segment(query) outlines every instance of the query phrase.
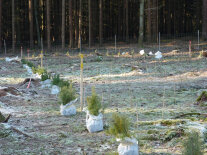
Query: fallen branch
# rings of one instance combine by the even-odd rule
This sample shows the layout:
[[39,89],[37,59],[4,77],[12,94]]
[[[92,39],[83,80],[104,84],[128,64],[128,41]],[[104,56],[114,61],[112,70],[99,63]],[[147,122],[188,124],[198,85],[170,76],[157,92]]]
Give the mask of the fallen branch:
[[207,117],[207,114],[199,113],[185,113],[187,114],[183,114],[175,117],[174,119],[182,118],[182,117],[196,115],[203,116]]
[[33,136],[29,135],[26,133],[12,126],[11,125],[11,130],[15,131],[16,132],[25,136],[25,137],[34,138]]
[[7,123],[11,116],[11,114],[9,114],[9,116],[1,123]]

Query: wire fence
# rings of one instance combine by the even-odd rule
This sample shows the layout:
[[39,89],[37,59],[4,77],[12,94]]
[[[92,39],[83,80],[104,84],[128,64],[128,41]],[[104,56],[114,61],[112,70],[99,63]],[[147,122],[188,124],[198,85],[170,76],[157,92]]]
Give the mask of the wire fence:
[[142,48],[149,48],[154,51],[158,50],[163,52],[167,50],[167,51],[172,50],[189,50],[189,46],[191,46],[192,51],[198,51],[207,49],[207,41],[203,39],[202,40],[202,35],[200,31],[198,30],[199,31],[194,33],[190,33],[174,34],[175,35],[167,34],[159,34],[147,36],[144,37],[144,41],[142,46],[141,47],[138,43],[138,38],[134,36],[134,37],[130,36],[128,40],[128,41],[121,39],[115,35],[114,38],[110,38],[104,39],[102,46],[101,47],[98,40],[94,40],[92,43],[90,49],[88,43],[86,40],[80,41],[82,42],[81,49],[79,48],[70,48],[68,43],[65,43],[64,48],[62,48],[62,42],[52,42],[51,44],[51,48],[49,51],[47,48],[47,42],[45,41],[41,43],[41,47],[37,45],[37,41],[34,42],[34,44],[33,48],[30,48],[30,42],[28,41],[16,42],[14,43],[15,47],[13,52],[12,44],[13,46],[13,42],[8,40],[4,40],[0,49],[0,54],[3,55],[9,54],[20,53],[22,50],[25,54],[25,52],[29,51],[33,53],[38,53],[43,50],[43,51],[52,52],[73,52],[75,53],[91,51],[96,50],[105,51],[110,50],[115,52],[122,51],[128,49],[133,49],[136,51],[135,52]]

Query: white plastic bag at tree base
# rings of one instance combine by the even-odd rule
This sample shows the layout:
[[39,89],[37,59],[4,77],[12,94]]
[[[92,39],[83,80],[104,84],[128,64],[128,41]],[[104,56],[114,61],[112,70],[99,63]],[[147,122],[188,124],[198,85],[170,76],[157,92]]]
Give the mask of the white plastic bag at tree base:
[[27,70],[28,74],[32,75],[33,74],[32,70],[28,65],[24,64],[23,67]]
[[140,55],[144,55],[145,54],[144,50],[140,50],[139,54],[140,52]]
[[65,116],[69,116],[77,114],[76,113],[76,108],[73,104],[77,101],[77,97],[76,99],[72,101],[65,105],[62,105],[61,103],[60,107],[60,111],[61,115]]
[[18,55],[17,57],[11,58],[6,57],[5,60],[6,62],[17,61],[19,60]]
[[60,92],[60,88],[58,86],[54,85],[53,85],[51,89],[51,94],[56,95]]
[[103,116],[101,112],[98,116],[91,115],[89,112],[90,111],[87,111],[86,116],[86,126],[89,132],[91,133],[101,131],[103,130]]
[[124,141],[122,141],[118,147],[118,151],[119,155],[139,155],[138,142],[135,138],[130,138],[126,137]]
[[150,51],[149,54],[151,56],[154,54]]
[[157,59],[161,59],[162,57],[162,53],[159,51],[155,53],[155,58]]
[[52,80],[48,79],[44,81],[42,81],[40,82],[41,86],[41,88],[48,88],[52,86],[51,81]]

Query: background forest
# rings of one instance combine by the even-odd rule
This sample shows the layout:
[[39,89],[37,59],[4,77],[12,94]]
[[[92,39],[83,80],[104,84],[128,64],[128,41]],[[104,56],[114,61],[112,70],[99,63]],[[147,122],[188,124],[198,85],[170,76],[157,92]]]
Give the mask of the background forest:
[[144,34],[141,40],[151,42],[157,42],[158,34],[174,36],[183,34],[190,35],[200,30],[204,39],[207,38],[207,20],[205,20],[207,17],[207,0],[59,0],[61,1],[53,0],[0,0],[0,51],[3,47],[5,42],[9,48],[13,46],[13,50],[18,47],[23,46],[28,48],[41,47],[41,39],[43,40],[43,44],[50,50],[52,46],[59,46],[62,48],[80,48],[81,43],[90,48],[95,45],[105,46],[103,43],[113,43],[115,36],[118,41],[126,43],[138,43],[139,35]]

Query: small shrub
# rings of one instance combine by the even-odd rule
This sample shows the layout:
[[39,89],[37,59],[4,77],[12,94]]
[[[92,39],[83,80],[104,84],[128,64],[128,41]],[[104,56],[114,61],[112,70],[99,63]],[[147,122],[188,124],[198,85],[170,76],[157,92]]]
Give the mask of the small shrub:
[[67,86],[62,87],[60,93],[59,92],[59,97],[61,101],[61,104],[65,105],[76,98],[75,90],[73,89],[72,84],[72,82],[69,87]]
[[123,115],[115,113],[114,115],[113,113],[112,120],[112,121],[109,128],[108,133],[115,136],[116,138],[120,138],[122,139],[126,137],[130,137],[129,129],[130,123],[127,117]]
[[93,86],[92,91],[92,96],[88,97],[87,98],[88,109],[90,114],[96,116],[100,115],[99,114],[99,110],[100,110],[102,106],[101,105],[101,101],[100,97],[96,94],[95,89]]
[[51,78],[51,75],[48,73],[46,72],[42,74],[41,77],[41,81],[44,81]]
[[187,139],[186,140],[183,144],[184,149],[183,151],[183,155],[203,155],[202,144],[200,139],[198,133],[194,132],[190,134],[189,134]]
[[42,73],[47,73],[47,71],[42,67],[38,66],[38,68],[34,67],[32,67],[32,70],[35,75],[36,73],[40,75],[44,74]]
[[52,79],[52,84],[54,85],[58,85],[56,86],[62,87],[67,86],[67,87],[71,84],[67,81],[62,80],[64,79],[60,79],[60,75],[58,74],[56,75],[54,75]]
[[22,64],[25,64],[29,66],[31,68],[36,66],[31,62],[24,59],[21,60]]

